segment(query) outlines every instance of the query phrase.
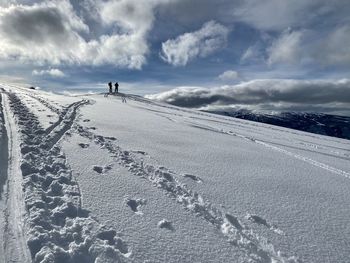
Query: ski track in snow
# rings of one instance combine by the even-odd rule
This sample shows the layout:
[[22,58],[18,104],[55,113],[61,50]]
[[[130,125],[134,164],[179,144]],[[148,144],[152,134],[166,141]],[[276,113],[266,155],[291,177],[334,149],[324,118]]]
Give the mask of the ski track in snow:
[[5,121],[3,111],[2,95],[0,92],[0,245],[0,262],[5,262],[4,243],[4,230],[3,228],[5,224],[5,210],[6,206],[4,198],[5,197],[3,193],[7,179],[8,152],[7,150],[8,146],[7,133],[4,125]]
[[4,96],[3,103],[4,101],[4,109],[5,125],[8,138],[8,141],[6,149],[8,151],[7,176],[7,181],[5,197],[6,207],[4,211],[4,254],[5,262],[30,262],[30,258],[28,249],[26,243],[25,211],[23,200],[23,193],[21,190],[23,181],[20,175],[20,168],[19,137],[15,127],[15,122],[8,106],[9,102],[7,96]]
[[221,130],[206,125],[195,123],[190,123],[191,126],[194,127],[202,129],[208,130],[219,133],[235,136],[258,144],[271,149],[282,153],[289,156],[305,162],[317,167],[320,168],[324,169],[334,174],[340,175],[350,179],[350,173],[323,163],[317,161],[307,157],[297,154],[291,152],[263,141],[231,131],[231,130],[227,131],[220,129]]
[[[289,156],[300,160],[322,169],[324,169],[330,172],[344,177],[350,179],[350,173],[323,163],[317,161],[307,157],[289,151],[276,146],[271,143],[266,142],[255,138],[250,136],[246,136],[230,130],[218,129],[195,121],[187,120],[183,122],[192,127],[196,128],[210,131],[218,133],[225,134],[238,137],[248,141],[250,141],[271,149],[282,153]],[[182,112],[189,113],[196,115],[213,118],[217,117],[205,113],[199,112],[183,109],[173,106],[167,106],[160,104],[152,102],[133,96],[132,98],[136,101],[167,108]],[[200,117],[192,117],[189,119],[197,120],[201,120],[217,122],[222,123],[222,119],[227,121],[227,118],[221,118],[220,121],[212,120],[208,119],[204,119]],[[269,129],[281,131],[286,133],[297,134],[297,132],[289,131],[275,127],[270,125]],[[319,136],[305,133],[307,134],[304,135],[314,138],[320,139]],[[162,116],[164,117],[172,121],[176,121],[166,116]],[[318,147],[312,144],[308,144],[309,147]],[[186,117],[182,115],[174,114],[173,115],[177,116]],[[226,123],[232,125],[232,120],[228,120],[230,123]],[[339,154],[339,152],[333,151],[333,153]],[[242,126],[240,125],[235,123],[235,126]],[[254,126],[257,126],[257,124],[250,124]],[[237,122],[240,123],[240,121]]]
[[[76,116],[77,108],[89,102],[81,101],[72,104],[60,113],[60,119],[48,129],[44,130],[40,125],[38,119],[21,101],[14,93],[6,92],[9,102],[9,106],[17,123],[22,142],[19,147],[22,158],[20,166],[22,177],[23,191],[18,191],[22,186],[17,184],[17,192],[24,196],[15,200],[17,204],[22,202],[25,207],[25,236],[15,238],[19,242],[24,242],[27,237],[27,244],[21,245],[29,248],[30,254],[33,262],[114,262],[124,262],[131,254],[126,245],[116,234],[114,230],[107,229],[90,216],[88,211],[81,208],[81,195],[79,186],[74,179],[71,171],[66,162],[66,158],[57,144],[64,135],[72,126]],[[13,262],[27,262],[26,256]],[[7,225],[11,225],[9,221],[15,219],[10,213]],[[10,197],[16,196],[13,189],[9,193]],[[11,244],[10,249],[14,248],[17,244]],[[15,127],[10,127],[13,132]]]
[[[152,109],[146,107],[140,106],[139,107],[145,110],[159,113],[158,116],[161,116],[173,122],[177,122],[178,121],[166,115],[179,116],[177,117],[187,118],[183,113],[194,115],[197,117],[189,116],[188,118],[195,120],[204,121],[208,121],[220,124],[228,125],[238,127],[242,129],[247,130],[248,133],[252,131],[247,129],[247,125],[253,128],[255,133],[259,133],[258,128],[268,128],[269,130],[281,132],[287,134],[294,135],[298,135],[302,134],[303,136],[308,138],[320,140],[324,139],[324,136],[306,132],[298,131],[291,129],[276,126],[267,124],[233,118],[232,117],[228,118],[224,116],[206,113],[207,112],[202,111],[187,109],[154,101],[149,100],[135,95],[130,95],[129,98],[130,99],[153,106],[172,110],[180,113],[178,114],[170,113],[163,111]],[[297,142],[297,144],[307,146],[314,149],[320,148],[325,150],[329,153],[329,148],[334,148],[334,146],[328,146],[322,147],[322,145],[318,145],[305,141],[306,143]],[[345,154],[336,150],[330,151],[338,156],[350,157],[350,151],[342,148],[338,150],[347,152]],[[330,137],[326,136],[328,141],[338,143],[337,138]],[[346,143],[349,147],[350,143]]]
[[0,202],[2,198],[3,188],[7,178],[7,158],[8,160],[7,153],[8,155],[7,148],[7,144],[8,144],[7,140],[7,136],[5,126],[5,120],[3,111],[2,100],[2,95],[0,92]]
[[[108,150],[114,157],[117,164],[127,168],[132,175],[148,180],[154,186],[162,190],[168,197],[172,198],[186,209],[198,217],[201,217],[221,232],[221,233],[228,241],[246,254],[249,262],[301,262],[296,256],[288,256],[283,253],[276,251],[273,245],[265,238],[257,234],[251,229],[243,224],[241,220],[232,214],[217,208],[207,200],[206,202],[201,195],[193,191],[176,179],[185,176],[176,173],[167,168],[162,166],[156,167],[143,159],[145,152],[139,153],[136,151],[128,151],[123,149],[119,146],[114,144],[112,140],[107,137],[97,135],[80,125],[76,125],[76,129],[78,134],[94,142],[102,148]],[[138,208],[142,202],[139,200],[126,199],[126,204],[136,213],[140,212]],[[269,227],[271,231],[280,235],[284,233],[277,228]],[[160,223],[159,227],[163,228],[174,229],[170,224],[165,224]],[[195,177],[191,175],[190,178],[200,180],[197,176]]]

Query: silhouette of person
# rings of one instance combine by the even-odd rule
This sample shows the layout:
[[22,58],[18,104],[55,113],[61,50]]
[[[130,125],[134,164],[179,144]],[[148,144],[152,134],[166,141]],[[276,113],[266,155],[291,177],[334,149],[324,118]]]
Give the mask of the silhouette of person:
[[118,92],[119,85],[117,81],[114,86],[115,86],[115,93],[119,93]]
[[109,89],[109,93],[112,93],[112,82],[110,82],[108,83]]

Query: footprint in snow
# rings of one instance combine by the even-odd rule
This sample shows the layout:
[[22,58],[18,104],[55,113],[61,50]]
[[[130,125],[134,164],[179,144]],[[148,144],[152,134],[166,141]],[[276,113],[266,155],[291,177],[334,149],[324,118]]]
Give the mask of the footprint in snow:
[[167,229],[171,231],[174,231],[174,227],[173,227],[171,222],[165,219],[162,219],[162,220],[158,222],[157,226],[160,228]]
[[139,150],[134,150],[136,151],[132,151],[132,152],[137,154],[146,155],[146,152]]
[[105,173],[112,169],[112,166],[110,165],[108,165],[104,167],[95,165],[94,167],[93,165],[93,170],[98,173],[100,174]]
[[104,172],[107,172],[112,169],[112,165],[108,165],[104,167]]
[[264,226],[278,234],[282,235],[285,233],[277,227],[267,222],[267,220],[257,215],[256,215],[249,214],[245,217],[249,220],[257,224]]
[[139,210],[141,206],[146,204],[146,200],[144,199],[132,199],[128,198],[125,200],[127,205],[131,208],[131,210],[137,214],[143,215],[142,211]]
[[129,257],[131,255],[131,251],[129,251],[129,249],[126,243],[119,237],[117,235],[116,231],[112,230],[105,230],[101,229],[99,233],[97,234],[97,238],[107,241],[108,245],[113,246],[115,246],[125,257]]
[[105,137],[105,139],[113,141],[118,140],[114,137]]
[[82,148],[88,148],[89,146],[89,144],[85,143],[79,143],[78,145]]
[[90,120],[88,119],[84,119],[83,122],[90,122]]
[[238,218],[232,215],[227,213],[226,215],[225,213],[225,216],[228,222],[237,229],[240,230],[244,229],[243,228],[243,227],[239,221]]
[[198,183],[202,183],[203,181],[200,177],[190,174],[184,174],[183,177],[188,178],[192,180],[197,182]]
[[98,173],[100,174],[103,173],[103,167],[99,166],[93,166],[93,170]]

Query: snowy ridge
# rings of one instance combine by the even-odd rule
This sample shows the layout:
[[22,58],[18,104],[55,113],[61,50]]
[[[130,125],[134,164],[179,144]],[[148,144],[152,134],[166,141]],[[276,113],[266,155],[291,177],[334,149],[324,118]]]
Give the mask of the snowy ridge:
[[[179,112],[178,116],[182,117],[185,116],[181,113],[186,113],[207,118],[213,118],[213,113],[203,111],[199,111],[186,108],[183,108],[169,104],[162,103],[155,101],[150,100],[139,96],[133,95],[129,95],[127,98],[136,101],[161,108],[173,110]],[[235,120],[235,126],[243,128],[248,128],[245,126],[256,127],[256,128],[263,127],[267,127],[271,130],[276,131],[280,131],[287,134],[296,135],[300,135],[301,133],[300,131],[272,125],[250,121],[242,120],[237,118],[233,119],[232,117],[227,117],[223,115],[219,115],[220,123],[223,123],[224,120],[232,124],[232,120]],[[323,135],[316,134],[312,133],[308,133],[303,132],[302,135],[311,138],[320,139],[324,139]],[[332,140],[332,141],[336,142],[336,138],[328,137],[328,140]],[[208,120],[200,117],[195,117],[195,119],[204,120],[208,121]],[[155,111],[157,110],[151,110],[145,107],[143,109],[150,111]],[[160,114],[164,114],[164,111],[158,111]],[[213,120],[209,121],[216,122],[218,121]],[[169,118],[169,120],[174,121],[173,119]]]
[[[340,175],[350,179],[350,173],[346,171],[339,169],[304,156],[297,154],[291,152],[271,144],[255,138],[250,136],[243,135],[236,132],[230,130],[218,129],[210,126],[206,124],[198,123],[200,122],[186,120],[185,122],[191,126],[195,128],[202,129],[224,134],[235,136],[251,142],[255,143],[282,153],[294,158],[308,163],[314,166],[324,169],[333,173],[334,174]],[[213,117],[205,113],[186,109],[185,109],[170,105],[166,105],[138,97],[133,95],[131,98],[137,101],[140,101],[148,104],[152,104],[156,105],[160,107],[168,108],[174,110],[187,113],[191,113],[200,116]],[[284,130],[282,131],[293,134],[297,134],[291,129],[289,130]],[[269,128],[276,130],[282,130],[278,127],[272,126]],[[317,138],[318,135],[308,134],[306,135],[310,137]],[[194,120],[203,120],[200,118],[191,118]],[[175,121],[169,117],[166,118],[171,121]],[[341,155],[339,153],[335,152],[337,155]],[[253,122],[251,125],[256,126]],[[311,147],[315,147],[314,145],[310,145]],[[344,154],[344,155],[348,157],[348,154]],[[239,127],[240,125],[235,124]]]
[[[114,157],[119,165],[126,167],[132,175],[148,180],[154,186],[162,190],[166,196],[174,199],[186,209],[195,215],[204,219],[214,227],[219,230],[224,237],[232,244],[245,253],[250,262],[301,262],[296,256],[288,256],[283,253],[276,251],[273,245],[265,238],[257,234],[247,226],[242,223],[240,219],[230,213],[216,207],[210,202],[206,200],[199,194],[191,190],[177,179],[185,176],[176,173],[167,168],[162,166],[156,167],[144,158],[145,152],[128,151],[112,143],[116,139],[94,134],[78,124],[76,129],[80,135],[93,141],[102,148],[108,150]],[[269,229],[277,234],[282,235],[283,231],[266,223]],[[195,181],[200,180],[197,176]]]
[[27,243],[34,262],[121,262],[131,254],[125,248],[126,246],[114,230],[106,229],[90,216],[88,211],[81,208],[80,193],[79,187],[73,177],[71,171],[67,165],[65,156],[56,144],[70,128],[74,120],[77,109],[88,101],[81,101],[73,104],[60,114],[60,121],[51,129],[45,130],[40,126],[36,116],[30,112],[14,93],[9,93],[10,107],[17,120],[23,142],[20,146],[23,159],[21,165],[21,169],[24,180],[23,186],[25,207],[27,212],[26,224],[28,239]]

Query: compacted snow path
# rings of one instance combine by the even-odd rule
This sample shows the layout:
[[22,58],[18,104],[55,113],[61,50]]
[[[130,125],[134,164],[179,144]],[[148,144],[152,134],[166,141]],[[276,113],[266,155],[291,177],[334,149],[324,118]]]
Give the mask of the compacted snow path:
[[4,239],[6,240],[4,248],[5,262],[30,262],[30,256],[26,241],[25,213],[24,200],[22,189],[23,179],[20,170],[20,160],[19,143],[20,141],[13,115],[10,111],[9,100],[5,94],[4,99],[4,106],[5,126],[7,131],[8,141],[8,181],[7,185],[5,218],[4,233]]
[[7,181],[8,157],[8,141],[7,134],[5,126],[5,121],[3,111],[3,101],[2,103],[3,97],[0,92],[0,262],[5,262],[4,241],[4,236],[5,216],[6,202],[4,194],[5,185]]
[[[11,142],[9,146],[9,164],[5,235],[5,262],[28,262],[32,260],[36,262],[94,262],[95,260],[103,262],[121,262],[123,258],[127,258],[130,254],[114,230],[105,228],[89,216],[89,212],[81,207],[79,187],[74,179],[68,166],[64,155],[56,144],[72,126],[78,108],[88,102],[83,100],[72,104],[64,109],[60,114],[59,120],[46,130],[41,127],[37,117],[28,110],[15,93],[7,92],[5,117],[5,121]],[[19,134],[14,127],[15,123],[19,126]]]

